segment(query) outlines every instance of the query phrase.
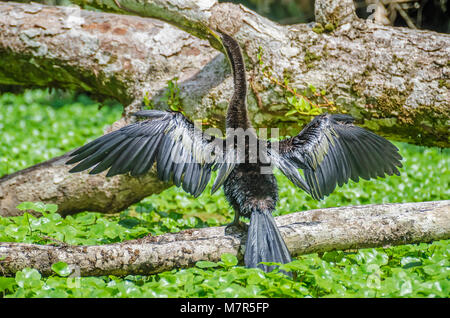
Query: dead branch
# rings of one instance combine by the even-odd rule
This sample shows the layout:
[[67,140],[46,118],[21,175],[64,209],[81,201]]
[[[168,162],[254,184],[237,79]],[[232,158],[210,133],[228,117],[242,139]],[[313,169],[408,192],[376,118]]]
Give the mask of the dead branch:
[[[141,239],[106,245],[87,246],[39,245],[20,243],[0,243],[0,272],[4,275],[11,276],[26,267],[35,268],[44,275],[52,274],[51,265],[60,261],[65,262],[80,276],[101,275],[112,275],[123,276],[131,274],[147,275],[178,268],[190,267],[200,260],[218,261],[223,253],[232,253],[242,260],[242,253],[245,249],[245,234],[225,235],[225,227],[216,227],[181,231],[175,234],[166,234],[154,237],[150,236]],[[276,221],[292,255],[298,255],[319,252],[414,243],[445,239],[450,238],[450,200],[429,202],[370,205],[312,210],[277,217]]]

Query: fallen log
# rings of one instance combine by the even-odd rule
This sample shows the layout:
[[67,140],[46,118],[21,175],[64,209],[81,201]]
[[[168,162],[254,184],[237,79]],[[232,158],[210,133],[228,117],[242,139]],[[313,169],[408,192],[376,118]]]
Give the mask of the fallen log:
[[[44,245],[5,242],[0,244],[0,274],[10,276],[27,267],[35,268],[44,275],[52,275],[51,265],[61,261],[67,263],[77,275],[85,276],[98,275],[112,275],[123,276],[131,274],[149,275],[168,270],[193,266],[200,260],[219,261],[222,253],[232,253],[242,260],[245,247],[245,234],[239,233],[227,235],[223,226],[217,227],[185,230],[178,233],[146,237],[114,244],[90,246]],[[319,252],[407,244],[446,239],[450,238],[450,200],[428,202],[367,205],[320,209],[294,213],[277,217],[276,221],[292,255],[298,255]]]

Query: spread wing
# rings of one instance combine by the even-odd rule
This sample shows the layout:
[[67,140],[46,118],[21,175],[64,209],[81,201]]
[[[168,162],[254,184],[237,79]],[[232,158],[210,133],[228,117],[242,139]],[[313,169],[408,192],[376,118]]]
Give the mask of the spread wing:
[[[400,155],[397,148],[387,140],[363,128],[353,125],[354,120],[351,116],[338,114],[334,115],[324,114],[315,117],[297,136],[280,141],[278,145],[278,150],[270,149],[269,154],[274,164],[295,184],[307,192],[315,199],[320,200],[334,191],[336,184],[341,186],[351,179],[356,182],[361,178],[366,180],[387,175],[399,174],[397,167],[402,167]],[[297,169],[302,169],[304,173],[304,178],[299,174]]]
[[185,191],[195,196],[201,195],[211,177],[211,171],[219,170],[212,189],[214,193],[223,183],[234,166],[231,159],[233,150],[225,150],[223,139],[211,136],[194,127],[193,123],[187,119],[180,113],[155,110],[146,110],[135,113],[135,115],[150,118],[129,125],[105,135],[81,147],[72,153],[72,157],[66,164],[79,163],[69,171],[72,172],[79,172],[93,167],[89,174],[96,174],[109,169],[106,177],[129,173],[133,176],[139,176],[148,172],[156,161],[158,177],[164,181],[173,181],[175,185],[182,186]]

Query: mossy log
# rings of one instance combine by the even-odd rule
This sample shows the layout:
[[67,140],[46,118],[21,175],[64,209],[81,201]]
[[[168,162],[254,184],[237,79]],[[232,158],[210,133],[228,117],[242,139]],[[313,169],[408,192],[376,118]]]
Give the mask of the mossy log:
[[[141,239],[106,245],[84,246],[58,245],[41,245],[21,243],[0,242],[0,274],[12,277],[17,272],[27,267],[36,269],[44,275],[52,275],[51,265],[57,262],[66,262],[73,271],[74,276],[109,275],[124,276],[132,274],[148,275],[177,268],[192,267],[200,260],[219,261],[222,253],[230,253],[235,255],[242,261],[245,248],[245,233],[225,234],[225,226],[208,228],[184,230],[178,233],[155,236],[148,236]],[[298,255],[326,251],[376,247],[432,241],[450,238],[450,201],[436,201],[432,202],[371,205],[311,210],[277,217],[276,221],[292,255]]]

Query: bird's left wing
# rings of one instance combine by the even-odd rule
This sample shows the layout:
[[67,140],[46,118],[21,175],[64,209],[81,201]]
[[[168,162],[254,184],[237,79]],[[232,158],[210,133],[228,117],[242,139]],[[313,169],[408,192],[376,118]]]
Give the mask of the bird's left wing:
[[[351,116],[338,114],[333,115],[324,114],[315,117],[297,136],[280,141],[276,146],[273,142],[269,151],[269,156],[274,164],[295,184],[307,192],[315,199],[320,200],[334,191],[336,185],[341,186],[350,179],[356,182],[361,178],[366,179],[381,177],[394,174],[399,175],[398,167],[402,167],[400,155],[397,148],[387,140],[363,128],[353,125],[354,120]],[[299,173],[297,169],[302,169],[304,173],[304,179]]]
[[70,164],[79,163],[69,171],[72,172],[79,172],[93,167],[89,174],[96,174],[109,169],[107,176],[129,173],[133,176],[139,176],[148,172],[156,160],[158,177],[164,181],[173,181],[175,185],[182,186],[185,191],[195,196],[201,195],[210,179],[212,170],[219,170],[211,192],[215,192],[223,183],[234,166],[231,150],[224,149],[224,140],[205,134],[180,113],[155,110],[146,110],[135,113],[136,116],[150,118],[129,125],[105,135],[79,148],[71,154],[72,158],[65,163]]

